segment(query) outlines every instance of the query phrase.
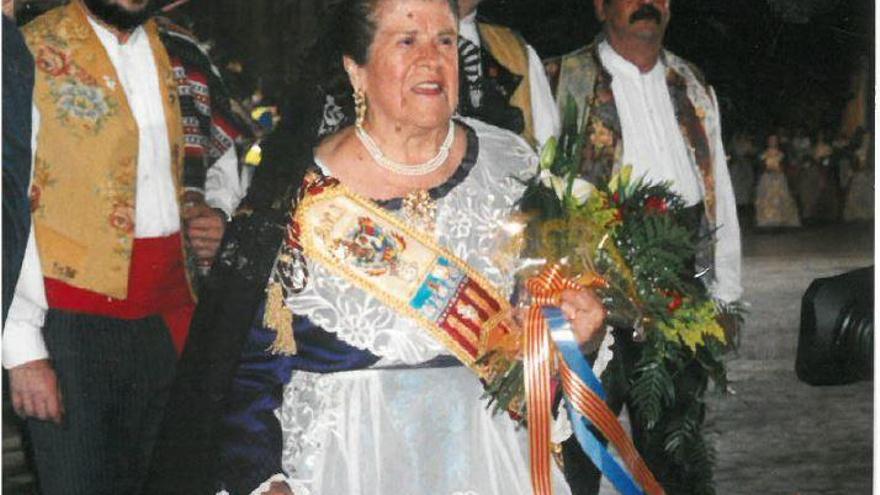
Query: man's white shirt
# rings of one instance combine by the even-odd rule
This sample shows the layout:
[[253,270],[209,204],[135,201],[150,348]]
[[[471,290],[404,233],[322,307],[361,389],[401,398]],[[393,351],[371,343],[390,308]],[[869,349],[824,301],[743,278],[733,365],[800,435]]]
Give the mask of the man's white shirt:
[[[704,195],[702,179],[693,155],[681,132],[666,82],[666,67],[662,59],[648,72],[642,73],[639,68],[616,53],[607,41],[602,41],[597,49],[602,64],[612,77],[611,87],[621,126],[623,143],[623,164],[632,166],[634,178],[642,176],[654,183],[669,182],[674,192],[680,194],[688,205],[694,205],[702,201]],[[715,181],[717,233],[715,247],[715,285],[711,288],[714,296],[728,302],[738,300],[743,292],[740,281],[741,263],[740,231],[736,214],[735,203],[719,126],[712,135],[707,136],[714,151],[713,166]]]

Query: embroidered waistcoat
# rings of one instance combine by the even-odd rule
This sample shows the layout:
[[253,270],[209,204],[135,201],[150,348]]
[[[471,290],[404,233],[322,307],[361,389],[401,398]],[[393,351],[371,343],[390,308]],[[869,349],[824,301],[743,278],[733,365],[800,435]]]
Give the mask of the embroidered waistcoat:
[[[78,2],[73,2],[39,17],[23,29],[37,66],[34,100],[42,118],[35,153],[35,175],[31,194],[35,233],[44,275],[78,287],[121,299],[126,297],[134,229],[138,144],[137,125],[111,61]],[[173,71],[167,54],[160,42],[155,21],[149,21],[145,26],[159,73],[159,83],[166,118],[176,190],[180,192],[183,133]]]
[[[599,38],[590,45],[562,57],[559,66],[559,78],[556,91],[557,100],[563,110],[569,94],[578,105],[578,126],[584,130],[586,139],[581,164],[583,176],[593,182],[607,181],[622,164],[623,148],[622,131],[611,87],[612,77],[602,65],[598,54]],[[715,219],[715,188],[713,167],[715,151],[708,136],[715,134],[720,125],[720,118],[716,110],[712,89],[705,82],[700,72],[689,63],[665,50],[662,55],[667,67],[667,83],[678,123],[684,139],[689,148],[691,160],[702,178],[702,189],[705,209],[704,222],[708,232],[714,231]]]

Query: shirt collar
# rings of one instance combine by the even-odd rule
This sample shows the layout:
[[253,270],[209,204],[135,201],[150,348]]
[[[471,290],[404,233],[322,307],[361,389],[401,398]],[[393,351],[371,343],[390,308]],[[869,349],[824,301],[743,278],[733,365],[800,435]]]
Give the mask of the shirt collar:
[[459,20],[459,35],[479,47],[481,44],[476,19],[477,12],[475,10]]
[[613,48],[607,40],[602,40],[598,47],[599,57],[604,67],[611,73],[612,77],[623,77],[629,79],[645,79],[665,81],[666,64],[663,56],[660,57],[654,67],[648,72],[643,74],[638,67],[618,54]]
[[137,27],[131,34],[125,43],[120,43],[115,33],[105,26],[96,20],[91,15],[85,14],[94,31],[104,46],[119,46],[132,45],[138,42],[142,36],[145,36],[145,31],[143,25]]

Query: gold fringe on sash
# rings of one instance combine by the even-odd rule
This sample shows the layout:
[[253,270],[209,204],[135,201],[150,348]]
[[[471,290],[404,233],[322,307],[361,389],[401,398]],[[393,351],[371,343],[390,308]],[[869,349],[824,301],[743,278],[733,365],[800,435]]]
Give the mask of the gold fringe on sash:
[[272,281],[267,288],[267,296],[263,320],[264,326],[273,330],[276,332],[276,337],[273,343],[267,350],[273,354],[294,355],[298,352],[293,332],[293,323],[294,317],[292,313],[285,303],[284,296],[281,284]]

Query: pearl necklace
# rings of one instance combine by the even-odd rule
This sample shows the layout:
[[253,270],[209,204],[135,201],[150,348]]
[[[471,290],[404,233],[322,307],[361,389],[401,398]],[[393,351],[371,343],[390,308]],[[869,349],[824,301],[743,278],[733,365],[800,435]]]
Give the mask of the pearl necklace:
[[355,130],[357,136],[375,162],[381,167],[398,175],[411,176],[419,176],[426,175],[440,168],[445,162],[449,155],[451,147],[454,141],[455,129],[454,123],[450,119],[448,133],[440,147],[437,154],[432,158],[425,162],[416,164],[409,164],[397,162],[387,157],[382,151],[370,135],[366,131],[363,126],[357,125]]

